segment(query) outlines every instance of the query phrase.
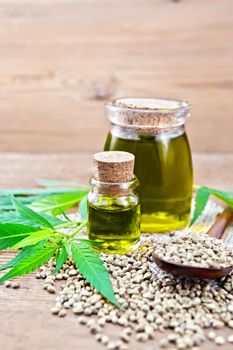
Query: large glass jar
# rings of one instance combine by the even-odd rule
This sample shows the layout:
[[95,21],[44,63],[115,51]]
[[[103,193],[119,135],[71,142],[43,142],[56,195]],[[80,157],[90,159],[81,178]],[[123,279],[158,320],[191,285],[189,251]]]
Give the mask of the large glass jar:
[[192,194],[193,178],[192,161],[190,149],[185,129],[185,122],[190,113],[190,107],[188,103],[178,100],[146,98],[122,98],[110,102],[106,105],[107,115],[111,123],[111,128],[105,144],[104,150],[109,151],[118,150],[130,152],[135,155],[135,165],[134,172],[139,181],[138,193],[140,197],[141,207],[141,232],[166,232],[180,229],[186,226],[190,218],[190,214]]

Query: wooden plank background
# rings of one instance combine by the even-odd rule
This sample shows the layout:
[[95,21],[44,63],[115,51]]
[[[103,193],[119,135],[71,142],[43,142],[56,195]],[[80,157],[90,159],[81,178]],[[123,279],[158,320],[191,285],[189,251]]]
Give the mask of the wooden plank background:
[[232,152],[233,110],[233,0],[185,0],[181,1],[161,0],[0,0],[0,151],[17,152],[60,152],[93,151],[102,148],[108,126],[104,113],[104,102],[108,99],[126,95],[143,96],[174,97],[188,100],[192,103],[193,115],[188,126],[192,149],[198,152]]

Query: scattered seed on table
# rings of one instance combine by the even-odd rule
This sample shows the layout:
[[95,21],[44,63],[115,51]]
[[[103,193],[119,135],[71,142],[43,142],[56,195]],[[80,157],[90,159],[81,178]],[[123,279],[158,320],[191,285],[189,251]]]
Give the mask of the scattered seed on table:
[[47,289],[48,292],[52,294],[54,294],[56,291],[55,287],[51,285],[49,285]]
[[224,337],[220,336],[217,336],[214,341],[216,341],[214,342],[218,345],[224,345],[225,344],[225,340]]
[[8,280],[7,282],[6,280],[4,284],[6,288],[8,288],[12,287],[12,282]]
[[138,340],[140,342],[146,342],[149,338],[148,334],[146,333],[138,333],[136,336],[136,340]]
[[61,307],[54,306],[51,310],[51,313],[55,315],[58,314],[61,309]]
[[100,326],[96,325],[98,324],[93,324],[90,328],[90,333],[92,334],[96,334],[101,332],[101,330]]
[[103,334],[101,338],[101,342],[103,345],[107,345],[108,344],[110,340],[109,336],[108,336],[104,334]]
[[167,348],[169,343],[168,344],[168,340],[164,338],[165,339],[161,339],[159,343],[159,346],[162,348]]
[[102,334],[101,333],[97,333],[95,336],[95,340],[99,342],[100,342],[102,338]]
[[[156,245],[151,241],[145,241],[139,249],[126,255],[110,255],[100,254],[105,264],[109,261],[108,266],[114,290],[117,298],[122,307],[118,309],[108,302],[87,282],[76,268],[73,261],[69,259],[60,271],[63,282],[55,303],[59,309],[58,314],[68,306],[74,313],[78,310],[78,323],[83,324],[88,324],[90,331],[93,324],[93,336],[99,339],[102,344],[112,346],[118,350],[122,350],[126,347],[132,333],[136,333],[135,336],[138,341],[145,342],[154,337],[155,332],[169,329],[173,332],[167,336],[164,342],[170,342],[178,349],[194,349],[201,345],[213,330],[210,329],[214,327],[220,329],[225,325],[231,326],[233,322],[233,316],[230,305],[233,305],[233,275],[227,276],[221,283],[195,280],[177,279],[170,275],[158,272],[152,273],[150,268],[154,266],[152,255]],[[103,334],[106,322],[124,326],[118,335],[122,342],[116,341]],[[76,269],[74,276],[70,276],[69,271]],[[194,259],[203,259],[198,252]],[[55,282],[47,277],[45,283]],[[40,272],[46,273],[46,269]],[[52,265],[50,261],[48,267]],[[217,338],[212,336],[213,340]],[[207,332],[205,337],[205,329]]]
[[63,317],[66,316],[67,313],[65,309],[61,309],[58,314],[59,317]]
[[114,341],[110,341],[107,345],[107,349],[110,350],[119,350],[119,344],[118,343]]
[[106,323],[106,321],[104,317],[100,317],[102,318],[99,318],[98,322],[99,326],[103,327]]
[[13,290],[14,289],[16,289],[20,288],[20,286],[19,282],[15,281],[17,282],[13,282],[12,285]]
[[130,339],[128,335],[123,332],[122,333],[120,336],[121,340],[122,340],[126,343],[129,343]]
[[211,332],[208,332],[207,336],[210,340],[214,340],[216,337],[216,333],[213,331],[209,331]]
[[73,308],[73,312],[76,314],[82,314],[84,310],[83,311],[83,307],[80,303],[79,305],[77,305]]
[[88,321],[88,319],[86,317],[82,316],[81,315],[78,319],[78,322],[83,325],[86,325]]
[[229,343],[233,343],[233,333],[232,335],[228,336],[227,340]]

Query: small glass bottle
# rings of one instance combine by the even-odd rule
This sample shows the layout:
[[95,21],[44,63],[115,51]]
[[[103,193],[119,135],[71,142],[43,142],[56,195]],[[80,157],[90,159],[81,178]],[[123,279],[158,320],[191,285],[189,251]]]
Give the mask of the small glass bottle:
[[141,232],[164,232],[181,229],[188,224],[190,215],[193,181],[192,159],[187,136],[185,130],[185,123],[190,114],[190,105],[186,102],[178,100],[166,99],[144,98],[121,98],[108,103],[106,107],[108,117],[111,122],[111,128],[106,141],[104,151],[124,151],[129,152],[135,155],[135,165],[134,172],[139,181],[138,191],[141,204]]
[[134,165],[134,155],[127,152],[112,152],[101,152],[94,154],[93,158],[94,168],[94,173],[91,178],[90,183],[92,188],[88,196],[88,223],[87,228],[89,238],[94,241],[100,241],[104,243],[97,247],[101,251],[108,253],[116,253],[123,254],[137,246],[140,238],[140,209],[139,198],[135,192],[138,182],[133,173]]

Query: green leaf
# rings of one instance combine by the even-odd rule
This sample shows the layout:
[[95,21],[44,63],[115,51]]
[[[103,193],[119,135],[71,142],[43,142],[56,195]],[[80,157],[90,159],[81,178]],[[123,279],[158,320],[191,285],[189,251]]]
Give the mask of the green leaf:
[[105,243],[103,242],[105,241],[94,241],[84,238],[76,238],[75,241],[79,242],[92,246],[99,246]]
[[[7,223],[16,223],[25,225],[29,225],[37,227],[42,225],[40,225],[33,220],[26,219],[21,216],[16,212],[15,211],[13,212],[6,212],[0,213],[0,222]],[[65,222],[56,217],[46,215],[46,214],[43,213],[39,214],[43,217],[53,225],[55,226],[63,223]]]
[[66,221],[60,219],[60,218],[53,216],[48,215],[44,213],[40,213],[40,216],[46,219],[50,224],[54,226],[59,225],[60,225],[66,222]]
[[5,264],[0,267],[0,271],[14,266],[27,257],[33,254],[38,248],[38,246],[43,246],[46,242],[46,240],[40,242],[35,246],[27,246],[22,249],[13,259],[9,261]]
[[70,216],[66,216],[68,215],[64,212],[61,213],[63,214],[61,214],[66,221],[71,222],[73,221],[68,217]]
[[192,219],[190,223],[190,226],[194,224],[194,223],[200,215],[205,208],[210,194],[208,188],[204,187],[200,187],[197,191],[196,193],[195,204],[195,208],[194,213]]
[[46,197],[45,197],[38,201],[33,202],[31,206],[31,208],[32,208],[39,212],[44,212],[49,213],[53,215],[57,215],[61,214],[72,207],[79,202],[81,198],[85,196],[87,192],[85,191],[81,191],[78,193],[70,193],[53,195]]
[[224,191],[206,187],[195,186],[197,189],[195,209],[193,217],[190,224],[191,225],[194,223],[203,211],[204,210],[208,200],[209,196],[212,195],[216,197],[224,202],[231,208],[233,208],[233,192],[231,191]]
[[86,194],[85,198],[84,196],[80,202],[79,207],[79,209],[80,215],[83,220],[87,220],[88,213],[87,208],[87,200],[88,196]]
[[5,249],[9,247],[11,247],[21,240],[28,236],[29,234],[38,230],[39,229],[34,227],[18,224],[11,224],[5,223],[7,224],[0,224],[0,250]]
[[[1,196],[0,199],[0,209],[1,211],[5,211],[14,210],[14,206],[12,203],[12,197],[10,196]],[[16,198],[22,203],[26,205],[31,203],[34,200],[38,200],[43,197],[41,196],[36,196],[20,197],[20,196]]]
[[0,222],[5,223],[11,223],[27,225],[36,226],[38,226],[37,224],[35,225],[34,222],[34,221],[29,220],[22,217],[17,213],[15,211],[13,212],[6,212],[0,213]]
[[26,246],[33,245],[34,245],[43,240],[46,238],[52,237],[51,236],[51,230],[39,230],[30,235],[22,240],[21,240],[13,246],[12,245],[12,249],[18,249]]
[[71,248],[71,241],[67,241],[65,245],[66,250],[68,254],[68,256],[71,256],[72,255]]
[[87,281],[99,292],[112,303],[119,308],[119,304],[114,294],[111,281],[107,270],[99,256],[92,248],[85,244],[78,244],[72,243],[71,246],[72,256],[75,262],[76,266]]
[[61,188],[51,187],[51,188],[24,189],[14,189],[0,190],[0,196],[13,196],[11,195],[18,196],[35,196],[39,195],[43,196],[47,195],[56,194],[68,193],[72,191],[74,193],[78,192],[80,191],[72,188],[62,187]]
[[60,249],[59,253],[57,253],[56,258],[56,267],[54,271],[54,273],[57,273],[61,268],[66,261],[68,257],[68,254],[65,246]]
[[216,197],[223,201],[227,204],[228,204],[229,207],[233,208],[233,198],[232,194],[227,191],[216,190],[214,189],[209,189],[210,193]]
[[47,227],[53,229],[54,229],[53,225],[50,224],[48,220],[38,214],[31,209],[25,206],[21,203],[15,198],[13,196],[12,200],[15,207],[15,208],[19,214],[20,215],[26,219],[32,220],[37,223],[43,227]]
[[48,246],[46,247],[38,247],[38,249],[31,255],[22,260],[3,276],[0,279],[0,284],[7,280],[17,276],[23,275],[33,271],[40,267],[42,265],[49,261],[55,252],[56,248]]

